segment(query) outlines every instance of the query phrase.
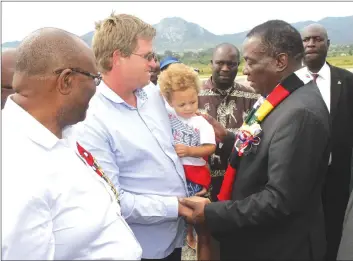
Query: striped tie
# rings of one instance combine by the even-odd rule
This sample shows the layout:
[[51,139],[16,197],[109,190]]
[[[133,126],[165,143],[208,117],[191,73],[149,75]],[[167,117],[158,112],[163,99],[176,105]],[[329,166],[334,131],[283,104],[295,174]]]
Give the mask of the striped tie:
[[314,83],[316,84],[316,81],[319,75],[318,73],[311,73],[311,74],[313,78]]

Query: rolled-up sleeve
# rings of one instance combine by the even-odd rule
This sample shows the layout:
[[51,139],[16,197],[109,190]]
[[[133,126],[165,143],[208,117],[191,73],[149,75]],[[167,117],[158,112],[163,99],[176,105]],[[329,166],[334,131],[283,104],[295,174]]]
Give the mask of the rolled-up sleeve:
[[111,180],[118,192],[121,207],[122,215],[126,220],[130,224],[136,223],[141,224],[150,224],[159,223],[168,220],[176,220],[178,217],[178,199],[174,196],[166,196],[143,194],[138,194],[127,191],[121,188],[119,181],[119,167],[116,161],[116,156],[113,149],[111,147],[112,141],[110,141],[108,132],[100,125],[99,121],[95,121],[93,117],[89,120],[77,126],[79,143],[94,156],[104,172]]

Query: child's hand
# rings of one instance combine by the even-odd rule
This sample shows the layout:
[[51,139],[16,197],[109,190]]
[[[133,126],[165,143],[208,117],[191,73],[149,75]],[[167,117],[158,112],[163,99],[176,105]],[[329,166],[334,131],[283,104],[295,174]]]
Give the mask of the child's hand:
[[175,150],[178,156],[181,157],[185,157],[189,156],[189,147],[185,145],[181,144],[176,144],[175,146]]
[[207,189],[204,187],[203,188],[200,192],[195,193],[195,196],[203,196],[207,193]]

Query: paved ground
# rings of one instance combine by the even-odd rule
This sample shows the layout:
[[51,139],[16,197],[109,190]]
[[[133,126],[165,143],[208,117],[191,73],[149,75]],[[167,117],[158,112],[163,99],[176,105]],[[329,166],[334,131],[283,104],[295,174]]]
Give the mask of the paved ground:
[[185,246],[184,248],[183,246],[182,253],[182,258],[180,259],[185,260],[197,260],[196,253],[196,251],[187,246]]

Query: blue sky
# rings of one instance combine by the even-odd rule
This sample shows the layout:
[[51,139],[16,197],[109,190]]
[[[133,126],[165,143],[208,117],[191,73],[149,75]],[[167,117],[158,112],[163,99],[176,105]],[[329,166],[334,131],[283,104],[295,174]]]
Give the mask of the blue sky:
[[69,31],[78,35],[82,35],[94,29],[94,22],[107,17],[113,9],[118,13],[126,13],[136,15],[148,23],[155,24],[164,18],[176,16],[198,24],[215,34],[227,34],[239,32],[250,29],[256,25],[270,19],[281,19],[291,23],[306,20],[312,20],[316,21],[328,16],[348,16],[353,15],[353,2],[2,2],[2,43],[9,41],[21,40],[32,31],[42,27],[57,27]]

